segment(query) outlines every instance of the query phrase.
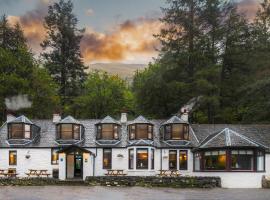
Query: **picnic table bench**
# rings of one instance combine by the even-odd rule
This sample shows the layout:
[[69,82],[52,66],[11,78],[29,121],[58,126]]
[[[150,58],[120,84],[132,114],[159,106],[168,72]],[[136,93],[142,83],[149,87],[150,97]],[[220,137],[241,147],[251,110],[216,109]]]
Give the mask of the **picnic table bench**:
[[0,169],[0,176],[9,177],[15,177],[19,174],[16,173],[16,169],[14,168],[10,168],[8,169]]
[[123,176],[128,175],[124,173],[124,170],[107,170],[107,173],[104,175],[109,176]]
[[40,177],[45,176],[49,177],[50,173],[49,175],[48,170],[42,170],[44,169],[39,170],[35,169],[29,169],[29,172],[25,173],[28,177]]
[[181,175],[180,171],[176,170],[159,170],[159,174],[158,175],[162,177],[177,177],[181,176]]

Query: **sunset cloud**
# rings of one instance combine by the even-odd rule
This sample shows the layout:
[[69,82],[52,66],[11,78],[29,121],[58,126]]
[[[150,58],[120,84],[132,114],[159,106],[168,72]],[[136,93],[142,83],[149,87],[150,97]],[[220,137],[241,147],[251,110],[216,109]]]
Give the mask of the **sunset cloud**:
[[138,63],[139,62],[156,55],[155,47],[158,47],[158,41],[152,36],[160,30],[161,24],[158,20],[141,18],[137,20],[131,21],[130,20],[126,21],[113,30],[107,33],[99,33],[87,28],[85,35],[82,40],[81,47],[82,53],[86,62],[109,61],[121,61],[123,60],[130,61],[138,59]]
[[49,0],[46,1],[44,0],[38,4],[36,9],[26,12],[24,15],[20,16],[8,16],[8,19],[11,24],[19,23],[22,27],[25,36],[27,40],[27,42],[30,47],[35,53],[39,53],[41,50],[40,44],[45,37],[46,33],[44,26],[43,27],[44,18],[47,14],[48,3],[51,1]]
[[252,21],[255,18],[257,10],[258,10],[259,6],[259,1],[257,0],[243,0],[238,3],[238,8],[239,12],[244,14],[248,20]]
[[[94,31],[91,27],[87,27],[81,42],[81,49],[82,55],[86,63],[101,62],[108,62],[115,61],[120,62],[143,63],[148,62],[152,57],[156,55],[155,47],[158,47],[158,41],[152,36],[159,31],[161,24],[157,19],[143,18],[134,20],[128,20],[118,25],[113,29],[105,33]],[[46,31],[43,26],[44,18],[47,14],[48,1],[42,1],[36,9],[28,12],[21,16],[9,16],[8,19],[13,24],[20,23],[23,29],[29,45],[32,49],[34,53],[38,54],[42,51],[40,44],[44,39],[46,35]]]

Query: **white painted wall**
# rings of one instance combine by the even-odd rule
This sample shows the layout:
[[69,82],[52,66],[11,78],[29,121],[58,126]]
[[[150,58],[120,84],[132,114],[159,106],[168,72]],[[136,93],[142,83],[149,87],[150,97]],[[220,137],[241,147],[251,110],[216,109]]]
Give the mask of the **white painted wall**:
[[[24,177],[28,176],[24,173],[26,173],[31,169],[43,169],[48,170],[52,177],[52,169],[54,168],[58,168],[58,165],[51,165],[51,149],[49,148],[35,148],[21,149],[11,148],[9,149],[0,149],[0,169],[16,168],[17,174],[18,172],[18,177]],[[17,165],[15,166],[11,165],[10,167],[9,162],[9,151],[15,151],[13,150],[17,151]],[[31,156],[28,160],[26,157],[27,154]]]
[[93,173],[93,156],[92,156],[88,153],[83,153],[83,180],[84,178],[84,181],[87,176],[91,176],[93,175],[92,171]]
[[59,156],[59,179],[61,180],[65,180],[66,178],[66,154],[62,153],[60,153]]

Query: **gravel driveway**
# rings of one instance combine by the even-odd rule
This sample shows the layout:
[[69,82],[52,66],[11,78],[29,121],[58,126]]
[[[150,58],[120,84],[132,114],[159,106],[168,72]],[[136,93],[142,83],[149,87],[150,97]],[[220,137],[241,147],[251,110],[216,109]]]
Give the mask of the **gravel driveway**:
[[74,200],[72,199],[81,200],[89,199],[94,200],[205,200],[203,199],[210,200],[270,200],[270,190],[264,189],[213,189],[209,190],[205,189],[182,189],[160,188],[153,188],[129,187],[125,188],[121,187],[101,187],[71,186],[29,186],[25,187],[19,186],[8,186],[4,187],[0,187],[0,199],[3,200]]

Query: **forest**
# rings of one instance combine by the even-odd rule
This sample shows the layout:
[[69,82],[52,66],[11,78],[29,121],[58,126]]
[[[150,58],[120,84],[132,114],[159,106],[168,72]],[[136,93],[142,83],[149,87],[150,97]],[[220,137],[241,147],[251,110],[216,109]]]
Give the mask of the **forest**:
[[[213,0],[167,0],[167,6],[162,9],[162,16],[160,20],[163,25],[160,33],[153,36],[160,42],[159,55],[144,69],[135,73],[131,84],[116,75],[111,75],[106,72],[97,70],[86,73],[87,66],[84,62],[80,50],[80,43],[85,30],[78,28],[78,20],[73,11],[72,1],[60,0],[48,7],[48,13],[44,20],[44,26],[46,30],[46,39],[40,44],[43,50],[40,56],[36,56],[29,47],[20,24],[10,25],[6,15],[1,16],[0,24],[0,121],[5,121],[5,114],[11,110],[18,115],[23,114],[29,117],[42,119],[51,118],[53,113],[60,113],[64,115],[71,115],[77,118],[100,118],[110,115],[116,117],[122,112],[128,112],[131,118],[141,114],[149,118],[167,118],[179,112],[180,108],[192,99],[197,99],[196,104],[190,114],[190,122],[195,123],[270,123],[270,0],[262,0],[254,20],[247,19],[244,14],[239,12],[235,1]],[[26,95],[32,105],[13,108],[6,105],[9,98]]]

